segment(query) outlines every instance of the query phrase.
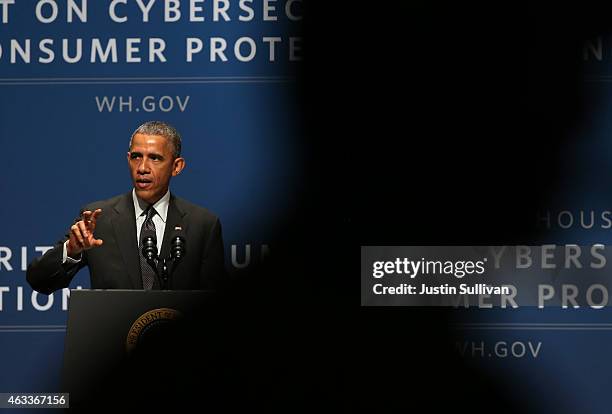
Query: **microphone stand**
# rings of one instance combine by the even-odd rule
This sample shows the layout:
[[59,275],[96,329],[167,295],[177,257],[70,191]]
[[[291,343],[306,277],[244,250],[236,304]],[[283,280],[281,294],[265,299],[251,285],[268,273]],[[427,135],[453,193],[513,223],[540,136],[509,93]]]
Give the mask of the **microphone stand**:
[[168,290],[169,275],[167,259],[163,259],[159,261],[159,263],[161,272],[160,277],[160,289],[163,290]]
[[185,239],[182,235],[177,235],[173,237],[170,252],[170,256],[162,261],[162,279],[164,280],[163,289],[169,289],[169,281],[170,277],[173,273],[179,263],[186,254]]

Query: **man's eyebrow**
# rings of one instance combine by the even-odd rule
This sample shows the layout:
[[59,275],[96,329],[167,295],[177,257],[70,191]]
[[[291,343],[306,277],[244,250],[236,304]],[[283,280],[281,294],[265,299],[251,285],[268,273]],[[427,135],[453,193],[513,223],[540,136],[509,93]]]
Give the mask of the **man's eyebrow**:
[[[154,157],[162,160],[166,158],[161,154],[153,152],[147,154],[149,158]],[[143,153],[139,151],[131,151],[129,152],[130,156],[143,156]]]

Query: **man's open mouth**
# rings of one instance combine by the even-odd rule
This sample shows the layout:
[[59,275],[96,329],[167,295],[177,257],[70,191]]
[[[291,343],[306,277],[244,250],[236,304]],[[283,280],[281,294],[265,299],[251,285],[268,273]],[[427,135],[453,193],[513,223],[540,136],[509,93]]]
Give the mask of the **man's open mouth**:
[[152,183],[152,181],[147,179],[137,179],[136,182],[136,186],[140,189],[145,189],[149,187]]

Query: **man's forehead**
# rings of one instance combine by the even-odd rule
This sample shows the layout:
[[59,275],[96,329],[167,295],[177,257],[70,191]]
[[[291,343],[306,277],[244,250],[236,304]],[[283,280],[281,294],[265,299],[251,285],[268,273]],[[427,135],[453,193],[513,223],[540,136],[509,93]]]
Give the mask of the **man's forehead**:
[[139,150],[152,149],[169,149],[170,141],[166,137],[159,135],[149,135],[139,133],[135,134],[132,140],[131,150],[135,150],[137,147]]

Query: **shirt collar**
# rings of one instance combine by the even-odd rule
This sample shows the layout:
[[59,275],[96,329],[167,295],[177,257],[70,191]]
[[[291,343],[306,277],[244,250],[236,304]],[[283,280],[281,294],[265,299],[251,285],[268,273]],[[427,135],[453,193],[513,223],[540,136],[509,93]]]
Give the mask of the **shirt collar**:
[[[170,194],[169,189],[164,196],[152,206],[165,224],[167,217],[168,206],[169,207]],[[149,204],[138,198],[135,193],[135,191],[133,188],[132,195],[136,219],[141,216],[144,211],[148,208]]]

